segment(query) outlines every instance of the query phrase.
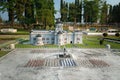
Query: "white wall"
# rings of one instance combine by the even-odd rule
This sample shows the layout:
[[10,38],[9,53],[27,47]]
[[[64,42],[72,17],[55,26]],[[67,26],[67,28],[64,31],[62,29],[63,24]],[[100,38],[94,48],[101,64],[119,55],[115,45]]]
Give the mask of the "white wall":
[[[56,36],[55,35],[53,32],[49,32],[49,33],[44,33],[43,34],[40,32],[41,35],[42,36],[42,40],[44,38],[45,40],[43,40],[43,42],[44,44],[59,44],[60,43],[61,45],[64,45],[66,41],[66,44],[71,44],[71,41],[73,44],[78,44],[78,43],[80,44],[80,43],[82,43],[82,33],[81,32],[69,33],[66,32],[67,33],[59,34],[59,37],[57,33]],[[36,38],[37,35],[39,34],[39,32],[36,33],[35,32],[32,32],[30,36],[30,42],[31,42],[31,44],[34,44],[35,42],[34,38]],[[59,42],[59,38],[61,40],[61,42]],[[80,40],[76,39],[79,38]],[[67,40],[65,40],[67,38]],[[56,37],[56,38],[55,37]]]

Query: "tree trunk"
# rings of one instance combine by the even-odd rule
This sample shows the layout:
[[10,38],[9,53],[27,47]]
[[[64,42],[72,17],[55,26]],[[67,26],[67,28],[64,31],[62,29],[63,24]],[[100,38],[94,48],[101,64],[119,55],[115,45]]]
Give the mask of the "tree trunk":
[[9,21],[11,25],[12,27],[14,23],[14,15],[13,10],[9,9]]

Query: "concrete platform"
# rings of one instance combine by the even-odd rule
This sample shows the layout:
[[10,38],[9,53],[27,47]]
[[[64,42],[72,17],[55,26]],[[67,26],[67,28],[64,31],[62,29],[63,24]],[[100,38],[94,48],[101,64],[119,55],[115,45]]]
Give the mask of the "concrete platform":
[[82,49],[72,48],[67,50],[70,55],[72,55],[72,58],[58,58],[58,56],[57,55],[62,53],[60,50],[56,49],[16,49],[11,52],[6,56],[2,58],[0,58],[0,80],[120,80],[120,58],[119,54],[120,52],[116,50],[98,49]]

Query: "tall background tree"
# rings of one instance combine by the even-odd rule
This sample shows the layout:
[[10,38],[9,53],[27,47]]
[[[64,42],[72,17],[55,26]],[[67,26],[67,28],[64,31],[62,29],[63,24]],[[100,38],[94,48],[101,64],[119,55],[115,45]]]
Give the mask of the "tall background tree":
[[111,12],[111,22],[114,23],[120,23],[120,2],[118,5],[114,5]]
[[32,0],[26,0],[25,3],[25,7],[24,12],[25,10],[24,17],[24,22],[29,25],[30,24],[34,23],[35,22],[34,13],[34,1]]
[[104,2],[103,3],[101,10],[101,19],[100,23],[103,24],[107,24],[108,22],[109,16],[108,9],[109,11],[109,6],[106,1]]
[[69,6],[69,16],[68,20],[71,22],[74,22],[77,16],[76,13],[76,7],[74,3],[70,3]]
[[15,6],[15,18],[18,19],[19,23],[20,22],[22,21],[24,16],[23,17],[24,12],[24,8],[25,10],[24,5],[25,2],[22,0],[17,0]]
[[80,4],[79,0],[74,0],[76,1],[72,3],[68,3],[63,0],[61,0],[60,13],[61,11],[61,20],[64,22],[68,22],[66,21],[73,22],[75,21],[78,22],[80,21],[81,11],[81,2]]
[[82,6],[80,0],[75,0],[76,11],[75,15],[76,13],[76,22],[80,22],[81,20],[81,9],[82,11],[81,6]]
[[1,7],[0,6],[0,11],[2,11],[6,10],[8,13],[9,21],[12,25],[14,23],[15,19],[20,23],[29,25],[34,23],[36,22],[41,23],[45,26],[43,28],[45,29],[47,25],[50,26],[54,25],[54,1],[52,0],[9,0],[5,1],[1,1],[0,5]]
[[85,0],[84,3],[85,15],[84,13],[85,18],[85,22],[96,23],[98,19],[99,13],[99,4],[100,0],[94,0],[88,1],[90,0]]
[[[0,0],[0,11],[4,12],[7,11],[8,13],[9,23],[13,25],[16,20],[21,24],[27,24],[29,26],[31,24],[35,23],[35,22],[43,24],[43,29],[46,29],[46,26],[50,26],[54,25],[54,18],[55,20],[54,13],[55,13],[54,8],[54,1],[52,0]],[[100,18],[100,23],[104,24],[109,23],[120,23],[120,3],[117,5],[111,6],[110,4],[109,15],[108,14],[108,3],[107,5],[106,0],[84,0],[84,17],[85,22],[87,22],[96,23]],[[66,21],[72,22],[77,21],[75,22],[80,22],[81,20],[81,0],[75,0],[75,2],[71,3],[68,4],[65,0],[61,0],[60,10],[61,14],[61,20],[64,22],[68,22]]]
[[43,29],[47,28],[46,27],[46,26],[50,26],[54,25],[54,4],[53,0],[36,0],[35,2],[36,10],[36,14],[35,14],[36,16],[36,20],[41,23],[44,24]]
[[61,14],[61,21],[65,22],[68,21],[68,3],[64,2],[66,1],[61,0],[61,6],[60,10]]
[[[107,0],[84,0],[82,1],[84,1],[84,19],[86,23],[90,22],[91,23],[100,23],[104,24],[108,23],[110,17],[114,15],[110,14],[112,15],[108,15],[108,7],[111,6],[107,4],[106,1]],[[65,0],[61,0],[61,5],[60,9],[61,13],[61,20],[63,21],[67,21],[74,22],[76,19],[76,22],[80,22],[81,20],[81,11],[82,9],[81,10],[82,5],[81,2],[82,0],[76,0],[74,1],[76,2],[69,3],[69,5],[70,6],[66,7],[67,2],[66,4]],[[109,12],[112,13],[112,12],[113,11]]]

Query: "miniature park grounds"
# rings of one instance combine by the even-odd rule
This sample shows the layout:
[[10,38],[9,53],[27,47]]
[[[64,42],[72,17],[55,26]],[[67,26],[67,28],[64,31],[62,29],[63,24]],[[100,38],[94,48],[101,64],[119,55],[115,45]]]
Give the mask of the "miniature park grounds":
[[67,48],[67,54],[71,55],[69,56],[71,57],[65,58],[59,57],[59,55],[64,53],[63,49],[55,48],[23,48],[16,48],[8,54],[0,59],[0,80],[67,80],[65,79],[72,80],[118,80],[120,79],[119,75],[120,71],[119,65],[120,65],[119,61],[120,63],[119,49],[114,50],[112,49],[89,49],[71,48]]
[[[85,10],[88,14],[88,18],[87,16],[85,18],[87,24],[85,24],[86,28],[90,28],[94,30],[92,34],[92,31],[87,33],[87,29],[81,33],[84,33],[83,39],[79,39],[83,40],[83,44],[73,45],[73,44],[62,46],[59,45],[61,44],[53,45],[49,45],[39,46],[31,45],[28,38],[29,34],[32,31],[26,32],[22,31],[23,33],[17,31],[17,28],[22,30],[21,26],[23,25],[16,24],[12,24],[10,25],[1,23],[0,26],[1,31],[0,34],[0,80],[120,80],[120,39],[118,35],[118,37],[113,39],[113,35],[114,37],[116,33],[111,33],[106,34],[111,36],[107,38],[101,36],[104,30],[104,26],[110,27],[111,30],[112,26],[116,27],[116,29],[119,36],[119,23],[112,24],[108,25],[103,25],[103,27],[100,25],[96,26],[96,24],[96,23],[92,25],[93,19],[98,17],[95,17],[91,16],[91,10],[90,13],[90,17],[86,6],[86,11],[85,9],[84,11],[84,6],[85,2],[82,0],[81,5],[81,27],[85,27],[82,24],[84,24],[84,16]],[[109,18],[107,16],[109,15],[110,21],[110,23],[113,17],[113,23],[114,21],[114,17],[116,18],[115,22],[117,22],[116,20],[118,19],[119,15],[118,14],[114,14],[114,8],[117,13],[117,9],[119,5],[113,7],[113,11],[105,1],[105,6],[101,7],[103,10],[102,14],[101,13],[102,10],[99,10],[99,6],[95,8],[91,7],[92,13],[97,12],[101,14],[97,16],[103,16],[100,18],[104,18],[103,23],[105,19],[105,23],[109,23]],[[43,11],[47,11],[41,8],[43,8],[44,7],[50,14],[50,12],[54,12],[53,8],[53,4],[49,5],[51,9],[47,9],[47,2],[44,6],[40,8],[38,7],[40,6],[37,7],[36,3],[42,5],[44,4],[44,0],[43,3],[39,2],[39,1],[34,3],[34,1],[32,1],[31,5],[33,5],[35,9],[31,11],[34,13],[33,16],[37,14],[37,17],[40,17],[42,12]],[[23,13],[28,13],[28,14],[23,17],[27,18],[25,20],[23,19],[22,23],[26,23],[26,21],[28,25],[30,23],[32,19],[29,20],[29,14],[27,10]],[[23,28],[30,29],[39,26],[40,28],[41,24],[35,25],[33,24],[28,27],[25,24]],[[45,15],[41,15],[44,16],[45,17],[42,21],[46,26],[49,22],[46,17],[45,16]],[[73,22],[73,24],[76,28],[77,30],[77,25],[76,23],[77,18],[75,18],[75,22]],[[58,26],[57,27],[58,31],[63,29],[62,27]],[[15,29],[6,29],[8,27],[12,27],[15,26]],[[28,44],[23,44],[22,42],[27,41],[30,43]],[[8,13],[11,9],[13,13],[18,10],[12,10],[10,7]],[[1,52],[8,52],[7,53],[3,54],[1,58]],[[101,15],[107,12],[106,17]],[[8,7],[12,6],[13,1],[11,0],[12,1],[8,4],[12,4]],[[89,22],[89,17],[91,18],[90,21],[90,26],[87,22]],[[94,38],[90,38],[89,35],[95,36]],[[35,17],[37,23],[40,21]],[[6,4],[1,5],[6,8],[8,6],[3,6]],[[39,10],[42,10],[39,16]],[[11,16],[14,18],[14,14],[8,16]],[[29,8],[25,8],[26,10],[32,8],[30,7]],[[111,11],[107,10],[107,6]],[[13,18],[13,21],[11,19],[11,23],[15,20]],[[96,29],[91,27],[97,26],[96,27]],[[92,6],[100,5],[98,4],[98,2],[97,4]],[[50,23],[52,21],[52,17],[51,15],[51,20]],[[96,11],[92,10],[94,9],[98,10]],[[61,15],[62,18],[65,15]],[[67,3],[65,2],[62,3],[65,4]],[[30,6],[28,4],[28,6],[24,6],[26,7]],[[77,7],[76,9],[75,13],[77,11]],[[19,18],[18,15],[16,19]],[[23,18],[19,19],[18,20],[18,21],[22,19]],[[5,28],[5,29],[2,29],[2,27]],[[73,11],[72,9],[71,7],[71,11]],[[48,26],[48,28],[52,28],[50,27]],[[71,27],[72,31],[73,27]],[[70,11],[69,9],[67,12]],[[2,0],[5,1],[7,0]],[[2,11],[5,9],[1,10]],[[19,15],[19,10],[18,13]],[[48,23],[46,24],[47,21]]]
[[[64,53],[63,49],[58,47],[48,48],[46,46],[38,48],[16,48],[12,50],[8,47],[2,48],[4,50],[11,50],[8,54],[0,58],[0,80],[68,80],[66,79],[71,80],[120,80],[120,62],[120,51],[119,49],[101,48],[83,48],[72,45],[71,47],[67,48],[67,54],[71,55],[69,56],[71,57],[63,58],[62,58],[58,56]],[[14,40],[12,41],[11,41],[0,46],[8,45],[8,44],[19,43]],[[13,45],[9,45],[10,46],[14,48],[14,46]]]

